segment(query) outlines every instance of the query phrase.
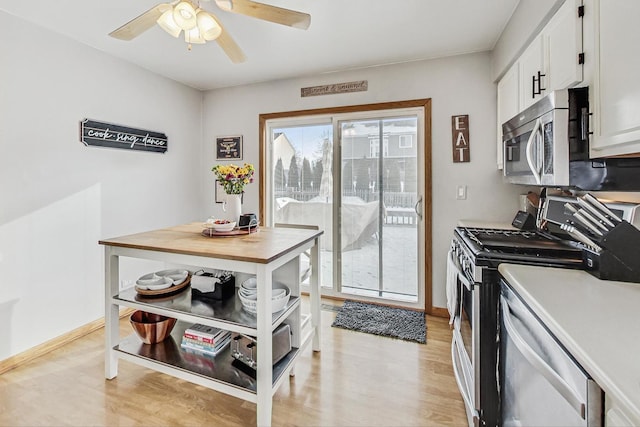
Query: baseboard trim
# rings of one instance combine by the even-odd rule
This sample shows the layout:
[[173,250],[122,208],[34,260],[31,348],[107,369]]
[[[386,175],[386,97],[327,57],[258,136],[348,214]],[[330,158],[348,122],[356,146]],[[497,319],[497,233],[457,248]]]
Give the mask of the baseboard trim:
[[[105,323],[104,318],[101,318],[41,344],[27,350],[4,360],[0,361],[0,375],[46,354],[104,327]],[[135,310],[128,307],[127,309],[121,310],[119,314],[121,318],[128,316]]]
[[436,317],[449,318],[450,316],[448,311],[446,308],[433,306],[430,311],[429,314]]

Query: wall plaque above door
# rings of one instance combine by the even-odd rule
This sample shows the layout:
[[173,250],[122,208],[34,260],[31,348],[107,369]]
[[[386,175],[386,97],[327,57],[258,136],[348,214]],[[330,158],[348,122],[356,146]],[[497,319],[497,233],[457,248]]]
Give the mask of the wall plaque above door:
[[168,139],[164,133],[132,128],[124,126],[87,119],[80,121],[80,140],[87,146],[95,146],[144,151],[158,152],[163,153],[167,151]]

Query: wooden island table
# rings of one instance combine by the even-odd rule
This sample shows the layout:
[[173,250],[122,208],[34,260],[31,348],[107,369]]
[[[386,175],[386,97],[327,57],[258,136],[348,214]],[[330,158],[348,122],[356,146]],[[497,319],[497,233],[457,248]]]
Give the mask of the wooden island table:
[[[117,376],[119,358],[225,393],[256,403],[257,407],[257,425],[271,425],[272,396],[292,369],[301,351],[311,342],[314,351],[320,351],[320,259],[319,240],[323,230],[288,228],[260,228],[257,232],[231,237],[207,237],[203,235],[201,222],[172,227],[98,241],[105,247],[105,375],[108,380]],[[257,299],[257,314],[252,314],[243,309],[237,295],[225,301],[206,302],[192,297],[190,287],[173,295],[158,298],[142,297],[132,288],[120,290],[119,264],[120,256],[160,261],[185,266],[192,272],[204,268],[224,270],[255,275],[258,284]],[[210,359],[187,352],[179,346],[185,329],[195,323],[208,325],[257,338],[257,367],[255,379],[233,366],[229,348]],[[146,345],[135,334],[121,339],[119,331],[119,310],[122,306],[175,318],[177,322],[170,337],[160,343]],[[300,297],[300,255],[306,251],[311,252],[310,301],[310,326],[303,337],[303,320]],[[290,325],[292,350],[276,364],[272,364],[272,332],[283,322]],[[271,289],[274,282],[283,283],[291,289],[291,298],[283,311],[271,313]]]

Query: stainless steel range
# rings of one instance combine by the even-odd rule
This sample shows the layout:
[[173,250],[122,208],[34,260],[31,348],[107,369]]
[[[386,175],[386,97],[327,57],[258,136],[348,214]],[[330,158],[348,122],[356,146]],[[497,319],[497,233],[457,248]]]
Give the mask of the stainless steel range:
[[449,254],[447,283],[447,302],[453,327],[452,356],[455,377],[466,407],[469,426],[496,426],[500,424],[499,415],[500,403],[497,374],[498,340],[498,304],[500,289],[497,267],[502,262],[581,269],[582,265],[582,248],[573,241],[566,241],[539,232],[459,227],[455,229]]

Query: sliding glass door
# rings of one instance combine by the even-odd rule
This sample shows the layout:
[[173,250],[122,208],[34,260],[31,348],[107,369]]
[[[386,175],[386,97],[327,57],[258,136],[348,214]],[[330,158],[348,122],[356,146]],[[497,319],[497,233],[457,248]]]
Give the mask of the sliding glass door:
[[355,294],[397,300],[416,301],[418,294],[418,240],[419,206],[417,146],[417,116],[405,116],[392,118],[339,121],[341,178],[340,218],[341,229],[350,231],[342,234],[340,266],[342,291]]
[[423,287],[424,239],[421,217],[424,169],[421,143],[423,110],[407,109],[400,111],[391,111],[269,120],[266,127],[267,135],[267,225],[288,226],[300,225],[317,226],[325,231],[322,241],[322,282],[324,294],[362,300],[393,300],[395,304],[419,307],[424,303]]

